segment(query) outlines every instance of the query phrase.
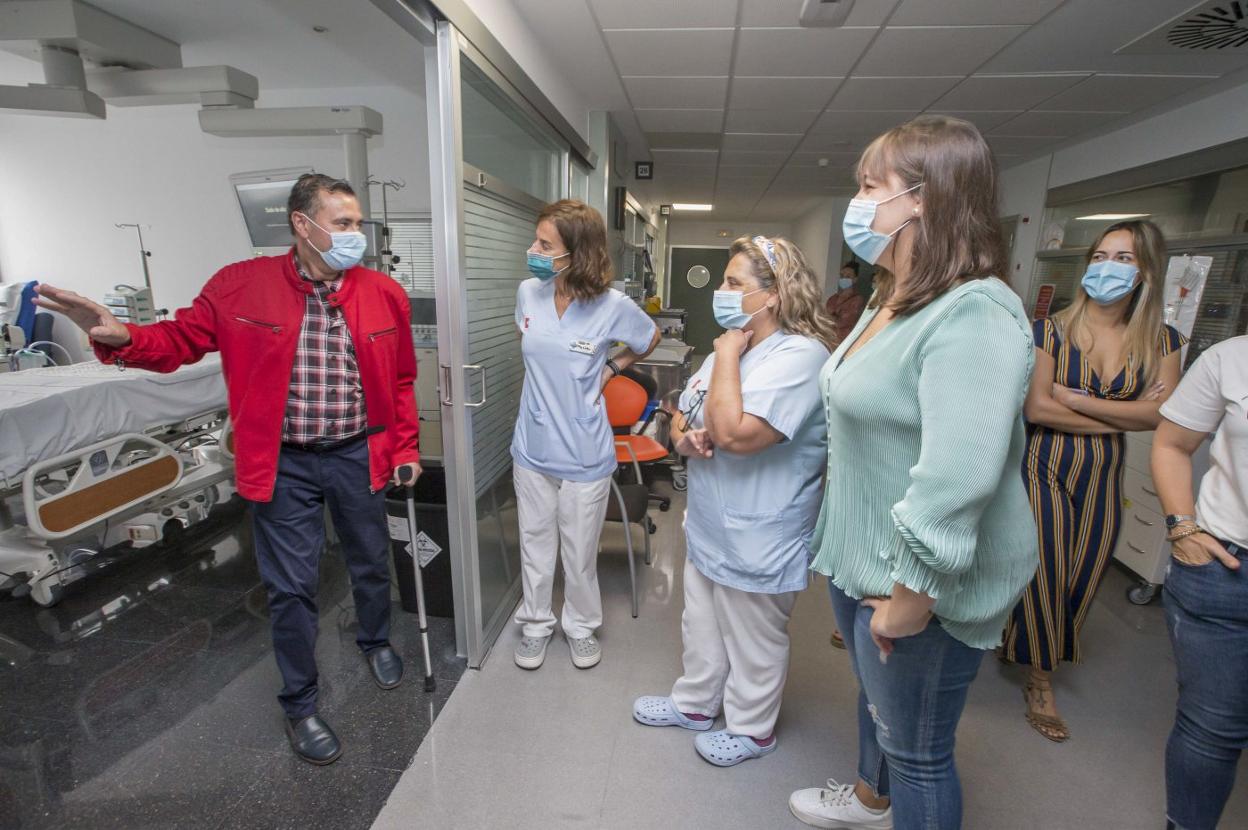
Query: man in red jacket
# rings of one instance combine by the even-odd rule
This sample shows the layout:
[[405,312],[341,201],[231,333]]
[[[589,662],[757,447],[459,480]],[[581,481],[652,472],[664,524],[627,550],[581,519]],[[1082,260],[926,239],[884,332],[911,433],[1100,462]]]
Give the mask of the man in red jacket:
[[288,201],[288,222],[295,240],[291,251],[281,256],[252,259],[227,266],[211,278],[189,308],[178,311],[175,320],[144,326],[122,324],[104,307],[72,292],[40,285],[38,305],[67,315],[90,336],[100,360],[163,372],[200,360],[207,351],[220,350],[233,425],[237,489],[251,503],[258,568],[268,593],[275,656],[285,684],[279,698],[286,715],[286,731],[295,753],[312,764],[330,764],[342,754],[339,740],[317,712],[317,669],[314,655],[318,615],[316,599],[326,503],[344,548],[359,626],[357,640],[376,681],[384,690],[396,687],[402,680],[402,662],[389,643],[390,609],[389,533],[384,504],[386,483],[412,483],[419,474],[418,418],[413,388],[416,375],[407,297],[399,285],[381,273],[358,266],[365,247],[358,201],[349,183],[316,173],[299,178]]

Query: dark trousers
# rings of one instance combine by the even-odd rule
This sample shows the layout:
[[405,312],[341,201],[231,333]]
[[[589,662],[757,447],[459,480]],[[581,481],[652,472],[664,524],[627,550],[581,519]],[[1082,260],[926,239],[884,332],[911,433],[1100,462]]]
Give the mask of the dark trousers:
[[390,622],[389,534],[383,492],[371,493],[367,441],[362,439],[329,451],[318,452],[282,447],[272,502],[252,503],[255,549],[260,576],[267,590],[275,656],[285,684],[278,698],[288,718],[302,718],[317,712],[318,673],[314,655],[318,626],[317,592],[320,556],[325,544],[324,506],[328,505],[336,532],[340,538],[352,585],[358,624],[357,643],[364,653],[388,645]]

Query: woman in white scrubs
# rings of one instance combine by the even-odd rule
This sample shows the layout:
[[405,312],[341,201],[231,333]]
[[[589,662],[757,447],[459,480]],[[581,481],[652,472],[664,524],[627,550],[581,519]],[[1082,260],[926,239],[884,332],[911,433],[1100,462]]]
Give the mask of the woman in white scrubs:
[[[614,273],[607,251],[605,226],[599,212],[579,201],[565,200],[547,206],[539,216],[535,240],[526,257],[533,277],[520,284],[514,318],[521,335],[525,377],[512,448],[521,545],[523,600],[514,622],[524,627],[513,659],[522,669],[540,668],[557,621],[552,610],[552,590],[557,556],[562,553],[565,589],[561,623],[575,667],[590,668],[601,660],[601,646],[593,635],[602,622],[602,607],[595,560],[617,456],[601,393],[606,381],[652,351],[661,337],[656,325],[630,298],[609,287]],[[626,347],[612,357],[608,353],[618,341]]]
[[[688,457],[687,557],[684,570],[683,673],[668,696],[642,696],[634,702],[634,718],[644,725],[681,727],[701,732],[695,739],[695,750],[712,765],[729,766],[776,750],[775,730],[789,659],[788,621],[798,594],[808,583],[809,545],[820,505],[822,473],[826,462],[826,430],[817,377],[835,342],[835,325],[823,308],[823,289],[798,248],[786,239],[736,239],[721,287],[714,297],[716,319],[728,330],[715,341],[715,350],[685,388],[671,431],[678,452]],[[727,729],[707,733],[722,709]]]

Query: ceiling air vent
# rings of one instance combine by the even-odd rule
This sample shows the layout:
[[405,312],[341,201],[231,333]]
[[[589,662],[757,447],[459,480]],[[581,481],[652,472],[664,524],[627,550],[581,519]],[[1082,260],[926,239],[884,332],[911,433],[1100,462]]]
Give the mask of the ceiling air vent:
[[838,27],[843,25],[852,10],[854,0],[803,0],[799,16],[799,25],[803,27]]
[[1214,53],[1235,50],[1248,51],[1248,0],[1215,0],[1196,5],[1118,50],[1117,54],[1149,54],[1189,52],[1193,51]]

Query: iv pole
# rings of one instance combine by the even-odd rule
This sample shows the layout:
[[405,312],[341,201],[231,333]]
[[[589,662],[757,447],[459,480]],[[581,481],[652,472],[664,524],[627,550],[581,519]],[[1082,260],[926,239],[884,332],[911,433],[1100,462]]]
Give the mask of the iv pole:
[[383,249],[380,253],[383,260],[383,270],[393,275],[395,265],[400,261],[399,257],[394,255],[390,249],[390,228],[388,218],[388,209],[386,189],[394,189],[396,192],[406,186],[405,180],[388,180],[383,182],[370,177],[366,182],[366,186],[376,185],[381,187],[383,210],[382,232],[383,236]]
[[144,277],[146,286],[149,290],[152,288],[149,268],[147,259],[151,257],[151,252],[145,249],[142,237],[141,226],[136,223],[119,223],[114,226],[119,229],[130,228],[134,228],[138,235],[139,244]]

